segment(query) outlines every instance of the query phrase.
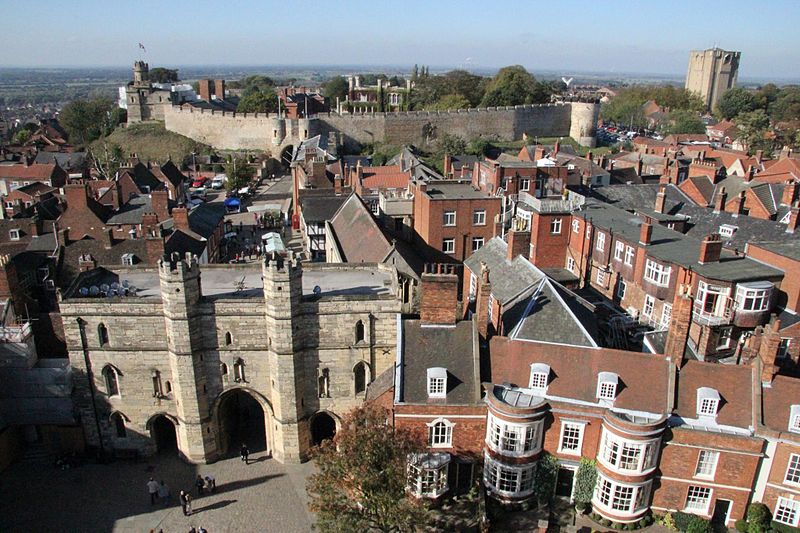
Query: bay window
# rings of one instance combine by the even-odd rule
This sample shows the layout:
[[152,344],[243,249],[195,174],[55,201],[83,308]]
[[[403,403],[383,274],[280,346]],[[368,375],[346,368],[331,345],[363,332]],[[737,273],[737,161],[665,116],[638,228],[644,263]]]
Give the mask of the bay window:
[[741,311],[752,312],[766,311],[769,307],[772,288],[772,283],[768,282],[758,282],[738,285],[736,291],[736,308]]
[[521,424],[510,423],[495,417],[489,412],[487,423],[486,442],[490,448],[499,453],[510,456],[525,456],[532,455],[541,450],[542,432],[543,421]]
[[490,489],[504,495],[519,497],[523,497],[529,495],[533,492],[534,482],[534,477],[536,465],[507,465],[496,460],[485,454],[484,469],[484,482]]
[[646,441],[635,441],[622,438],[604,428],[602,434],[600,459],[603,464],[611,469],[618,471],[642,473],[655,467],[659,444],[659,438]]
[[647,508],[649,498],[651,481],[641,484],[634,484],[620,483],[605,477],[602,473],[598,472],[598,478],[592,503],[596,508],[617,514],[634,514]]
[[450,459],[450,454],[442,452],[422,453],[410,454],[407,459],[407,481],[406,488],[412,494],[418,497],[429,497],[433,498],[443,495],[448,489],[448,470]]

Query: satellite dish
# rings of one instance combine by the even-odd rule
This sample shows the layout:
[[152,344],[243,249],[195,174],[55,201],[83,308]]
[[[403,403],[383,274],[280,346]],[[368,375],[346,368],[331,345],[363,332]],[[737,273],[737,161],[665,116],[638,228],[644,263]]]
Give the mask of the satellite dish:
[[313,292],[316,296],[317,295],[321,294],[321,287],[318,285],[317,285],[313,288]]
[[573,77],[568,78],[564,77],[561,77],[562,80],[568,88],[571,83],[574,79]]
[[79,291],[82,296],[88,296],[89,294],[89,289],[85,287],[81,287]]
[[96,296],[100,293],[100,289],[98,287],[94,285],[89,288],[89,292],[91,296]]

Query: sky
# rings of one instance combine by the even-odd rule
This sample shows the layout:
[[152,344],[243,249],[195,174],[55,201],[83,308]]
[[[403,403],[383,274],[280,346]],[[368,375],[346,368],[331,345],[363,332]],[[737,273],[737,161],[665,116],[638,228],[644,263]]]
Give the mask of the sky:
[[[717,47],[741,51],[740,78],[792,79],[800,76],[800,0],[728,0],[724,2],[624,0],[564,1],[382,0],[290,1],[178,1],[38,0],[0,0],[4,22],[0,40],[0,67],[73,66],[129,66],[134,59],[143,58],[152,66],[213,65],[402,65],[424,64],[439,67],[489,68],[519,63],[532,71],[646,73],[685,76],[689,50]],[[146,53],[139,49],[138,42],[145,44]]]

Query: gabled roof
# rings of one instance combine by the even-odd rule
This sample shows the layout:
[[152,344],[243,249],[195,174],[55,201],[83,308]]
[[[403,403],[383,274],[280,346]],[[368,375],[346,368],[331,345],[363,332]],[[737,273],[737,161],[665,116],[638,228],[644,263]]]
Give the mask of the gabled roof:
[[385,237],[368,209],[358,195],[352,193],[342,204],[330,220],[331,226],[335,234],[335,239],[342,254],[342,262],[355,263],[361,262],[378,263],[383,261],[393,246]]
[[178,187],[185,182],[187,178],[170,159],[162,165],[153,168],[152,172],[157,178],[170,183],[175,187]]
[[482,247],[465,260],[464,265],[477,276],[481,274],[481,263],[485,263],[489,270],[489,279],[491,286],[491,292],[494,297],[501,305],[505,306],[513,300],[529,295],[529,290],[547,276],[525,258],[518,256],[511,261],[507,261],[507,244],[501,237],[493,237]]
[[207,243],[196,235],[191,235],[180,230],[175,230],[166,241],[164,248],[165,255],[170,255],[177,252],[183,257],[187,251],[193,255],[200,257],[206,249]]
[[402,189],[408,186],[410,179],[410,171],[403,171],[399,165],[388,165],[390,166],[366,167],[362,167],[362,171],[361,186],[366,189]]
[[320,223],[331,219],[348,197],[343,195],[335,195],[332,190],[327,194],[306,194],[306,190],[301,190],[299,201],[301,205],[301,210],[302,216],[306,223]]
[[56,172],[59,167],[55,164],[34,164],[27,166],[20,163],[7,164],[3,162],[0,166],[0,179],[27,179],[50,180]]
[[68,172],[78,170],[82,170],[87,164],[87,152],[39,152],[34,160],[35,164],[57,163],[60,167]]
[[142,217],[145,213],[152,212],[152,205],[150,195],[138,195],[128,200],[129,201],[117,210],[107,219],[106,223],[111,225],[130,224],[138,224],[142,222]]

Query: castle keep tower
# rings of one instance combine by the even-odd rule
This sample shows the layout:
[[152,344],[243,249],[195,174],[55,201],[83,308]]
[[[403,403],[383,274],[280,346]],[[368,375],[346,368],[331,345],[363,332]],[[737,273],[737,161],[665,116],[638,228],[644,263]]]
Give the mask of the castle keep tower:
[[165,322],[169,363],[172,377],[172,386],[176,401],[177,417],[180,422],[177,427],[179,447],[188,460],[195,462],[204,462],[217,459],[216,439],[212,429],[212,421],[207,391],[207,378],[203,362],[202,329],[199,304],[201,296],[199,268],[196,259],[187,254],[185,259],[176,256],[159,261],[158,267]]
[[134,62],[133,73],[133,85],[139,87],[149,87],[149,65],[145,62],[140,60]]
[[724,92],[736,85],[741,52],[727,51],[716,48],[706,50],[691,51],[686,79],[685,88],[699,95],[702,99],[708,110],[713,110]]
[[596,147],[596,130],[599,117],[600,105],[595,102],[570,102],[571,118],[569,135],[580,144],[587,147]]

